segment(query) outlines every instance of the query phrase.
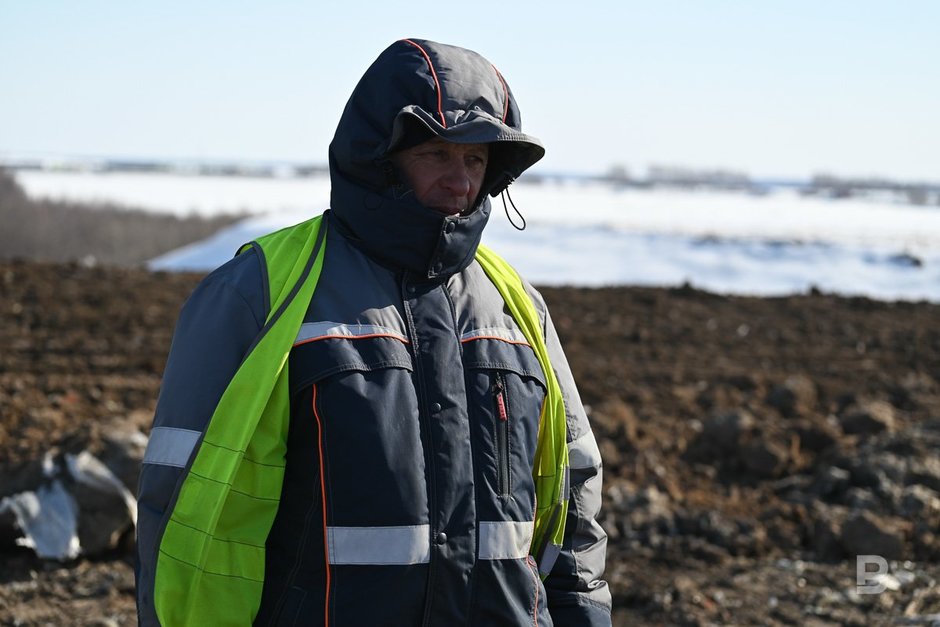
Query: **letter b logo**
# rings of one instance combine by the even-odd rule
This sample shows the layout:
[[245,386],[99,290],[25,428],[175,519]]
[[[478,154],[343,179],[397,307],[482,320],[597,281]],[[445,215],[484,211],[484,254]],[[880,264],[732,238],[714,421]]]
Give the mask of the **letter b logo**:
[[[885,591],[886,587],[881,576],[888,574],[888,563],[882,556],[876,555],[857,555],[856,573],[857,589],[857,594],[879,594]],[[875,570],[868,567],[871,565],[875,565]]]

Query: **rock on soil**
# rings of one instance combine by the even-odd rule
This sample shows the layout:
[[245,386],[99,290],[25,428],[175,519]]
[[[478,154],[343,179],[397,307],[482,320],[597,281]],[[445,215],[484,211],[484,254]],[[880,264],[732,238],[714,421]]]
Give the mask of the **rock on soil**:
[[[940,306],[923,303],[890,303],[817,294],[770,299],[723,297],[690,289],[611,288],[597,289],[543,289],[591,417],[605,463],[604,507],[599,518],[610,536],[607,573],[615,603],[614,624],[726,624],[817,625],[925,624],[940,611]],[[199,276],[122,269],[0,262],[0,498],[30,489],[29,480],[46,453],[77,455],[87,449],[133,490],[177,311]],[[135,622],[131,547],[125,542],[96,556],[63,562],[45,561],[3,539],[0,519],[0,624],[131,625]],[[859,594],[856,555],[880,553],[887,559],[881,594]]]

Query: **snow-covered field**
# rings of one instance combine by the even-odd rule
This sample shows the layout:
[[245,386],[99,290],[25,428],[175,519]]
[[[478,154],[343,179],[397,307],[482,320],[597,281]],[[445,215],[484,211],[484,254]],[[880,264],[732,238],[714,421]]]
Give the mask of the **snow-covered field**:
[[[723,293],[774,295],[801,292],[815,286],[824,291],[886,299],[940,301],[940,209],[872,201],[809,199],[785,190],[759,197],[736,193],[617,190],[601,184],[566,183],[514,184],[510,193],[528,221],[528,229],[519,233],[508,224],[499,199],[494,199],[494,213],[483,240],[498,250],[535,284],[674,286],[683,283]],[[160,212],[209,214],[246,211],[254,216],[200,243],[170,253],[152,261],[152,268],[208,270],[227,260],[240,244],[268,231],[305,219],[329,205],[328,178],[270,179],[152,175],[21,172],[16,176],[30,195],[79,200],[105,200]]]

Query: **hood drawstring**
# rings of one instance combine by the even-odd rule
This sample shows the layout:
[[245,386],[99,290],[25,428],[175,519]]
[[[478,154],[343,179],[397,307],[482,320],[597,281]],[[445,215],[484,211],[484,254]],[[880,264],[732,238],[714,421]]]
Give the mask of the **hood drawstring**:
[[[524,217],[514,203],[508,190],[508,185],[500,193],[505,213],[511,225],[518,230],[521,231],[525,230],[527,224]],[[522,226],[520,227],[513,219],[508,210],[506,202],[507,197],[509,202],[515,212],[522,221]],[[509,179],[509,185],[513,182],[515,178],[511,177]]]

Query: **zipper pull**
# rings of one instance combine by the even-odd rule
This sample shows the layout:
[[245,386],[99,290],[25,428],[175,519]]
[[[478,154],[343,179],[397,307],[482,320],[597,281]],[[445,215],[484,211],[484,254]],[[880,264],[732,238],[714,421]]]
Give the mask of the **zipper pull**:
[[504,390],[501,378],[497,376],[494,386],[494,391],[498,412],[498,416],[501,421],[508,421],[508,414],[505,401]]

